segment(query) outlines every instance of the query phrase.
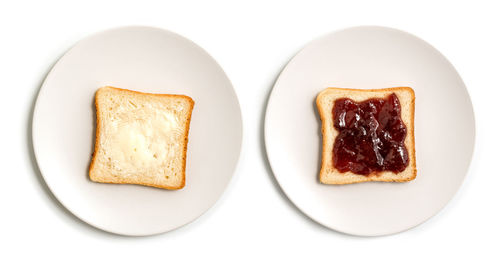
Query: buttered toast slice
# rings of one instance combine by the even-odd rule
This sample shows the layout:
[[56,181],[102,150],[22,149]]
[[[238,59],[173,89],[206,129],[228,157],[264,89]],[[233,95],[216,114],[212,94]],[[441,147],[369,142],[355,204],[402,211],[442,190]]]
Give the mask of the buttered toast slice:
[[106,86],[97,90],[95,97],[96,114],[97,120],[95,146],[89,172],[90,179],[95,182],[126,184],[137,184],[167,189],[182,189],[185,184],[186,155],[190,122],[194,102],[189,96],[162,94],[150,94]]
[[[318,94],[316,102],[322,123],[322,163],[319,175],[321,184],[346,184],[370,181],[401,182],[413,180],[417,173],[416,166],[414,132],[414,120],[415,98],[413,90],[408,87],[391,88],[367,90],[359,89],[327,88]],[[378,113],[377,109],[386,109]],[[395,117],[392,119],[387,119],[390,115]],[[392,164],[395,170],[389,170]],[[386,107],[393,107],[392,111]]]

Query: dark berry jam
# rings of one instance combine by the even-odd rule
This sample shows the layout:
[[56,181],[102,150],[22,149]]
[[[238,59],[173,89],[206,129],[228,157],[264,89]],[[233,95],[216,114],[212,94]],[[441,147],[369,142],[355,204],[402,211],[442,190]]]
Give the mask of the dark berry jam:
[[397,97],[394,93],[384,99],[380,98],[373,98],[359,103],[347,98],[337,99],[334,104],[333,112],[334,126],[339,132],[335,140],[333,148],[333,163],[335,168],[341,172],[345,172],[350,171],[357,174],[365,175],[385,171],[390,171],[397,173],[405,170],[409,163],[408,152],[404,144],[407,133],[406,127],[401,118],[401,106]]

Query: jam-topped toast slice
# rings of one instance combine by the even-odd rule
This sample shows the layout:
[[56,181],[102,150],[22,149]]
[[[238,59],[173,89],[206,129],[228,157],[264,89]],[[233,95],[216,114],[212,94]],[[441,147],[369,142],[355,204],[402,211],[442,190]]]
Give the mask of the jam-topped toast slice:
[[316,100],[317,106],[322,122],[322,164],[320,172],[320,182],[326,184],[345,184],[372,181],[401,182],[413,180],[416,176],[414,129],[415,96],[413,90],[408,87],[400,87],[396,88],[374,89],[367,90],[361,89],[328,88],[319,93]]

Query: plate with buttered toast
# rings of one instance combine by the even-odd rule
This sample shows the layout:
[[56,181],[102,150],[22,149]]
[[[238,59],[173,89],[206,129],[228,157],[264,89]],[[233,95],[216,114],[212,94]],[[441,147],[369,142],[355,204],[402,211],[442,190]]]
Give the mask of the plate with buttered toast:
[[377,236],[398,233],[419,225],[440,211],[452,198],[464,181],[472,156],[475,139],[475,122],[472,104],[465,85],[456,70],[442,54],[426,42],[411,34],[391,28],[367,26],[350,28],[325,35],[309,43],[290,60],[277,79],[269,97],[266,111],[264,132],[267,157],[275,178],[283,191],[299,210],[318,223],[339,232],[362,236]]
[[143,236],[167,232],[194,221],[215,203],[223,193],[232,176],[238,162],[242,139],[242,122],[239,104],[230,81],[222,69],[210,55],[188,39],[163,29],[147,27],[122,27],[101,32],[82,39],[59,59],[47,76],[39,92],[34,109],[32,127],[33,148],[40,171],[48,187],[61,204],[83,221],[99,229],[120,235]]

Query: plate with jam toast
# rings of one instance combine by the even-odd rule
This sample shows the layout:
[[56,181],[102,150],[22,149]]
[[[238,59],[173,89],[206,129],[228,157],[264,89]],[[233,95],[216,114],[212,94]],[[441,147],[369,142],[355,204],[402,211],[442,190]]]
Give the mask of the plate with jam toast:
[[407,230],[422,223],[437,213],[450,201],[465,179],[473,152],[475,137],[475,122],[472,104],[465,85],[456,70],[442,54],[426,42],[411,34],[391,28],[367,26],[350,28],[328,34],[309,43],[286,65],[276,82],[268,100],[264,132],[267,156],[275,178],[283,191],[299,210],[320,224],[337,231],[360,236],[375,236],[392,234]]

